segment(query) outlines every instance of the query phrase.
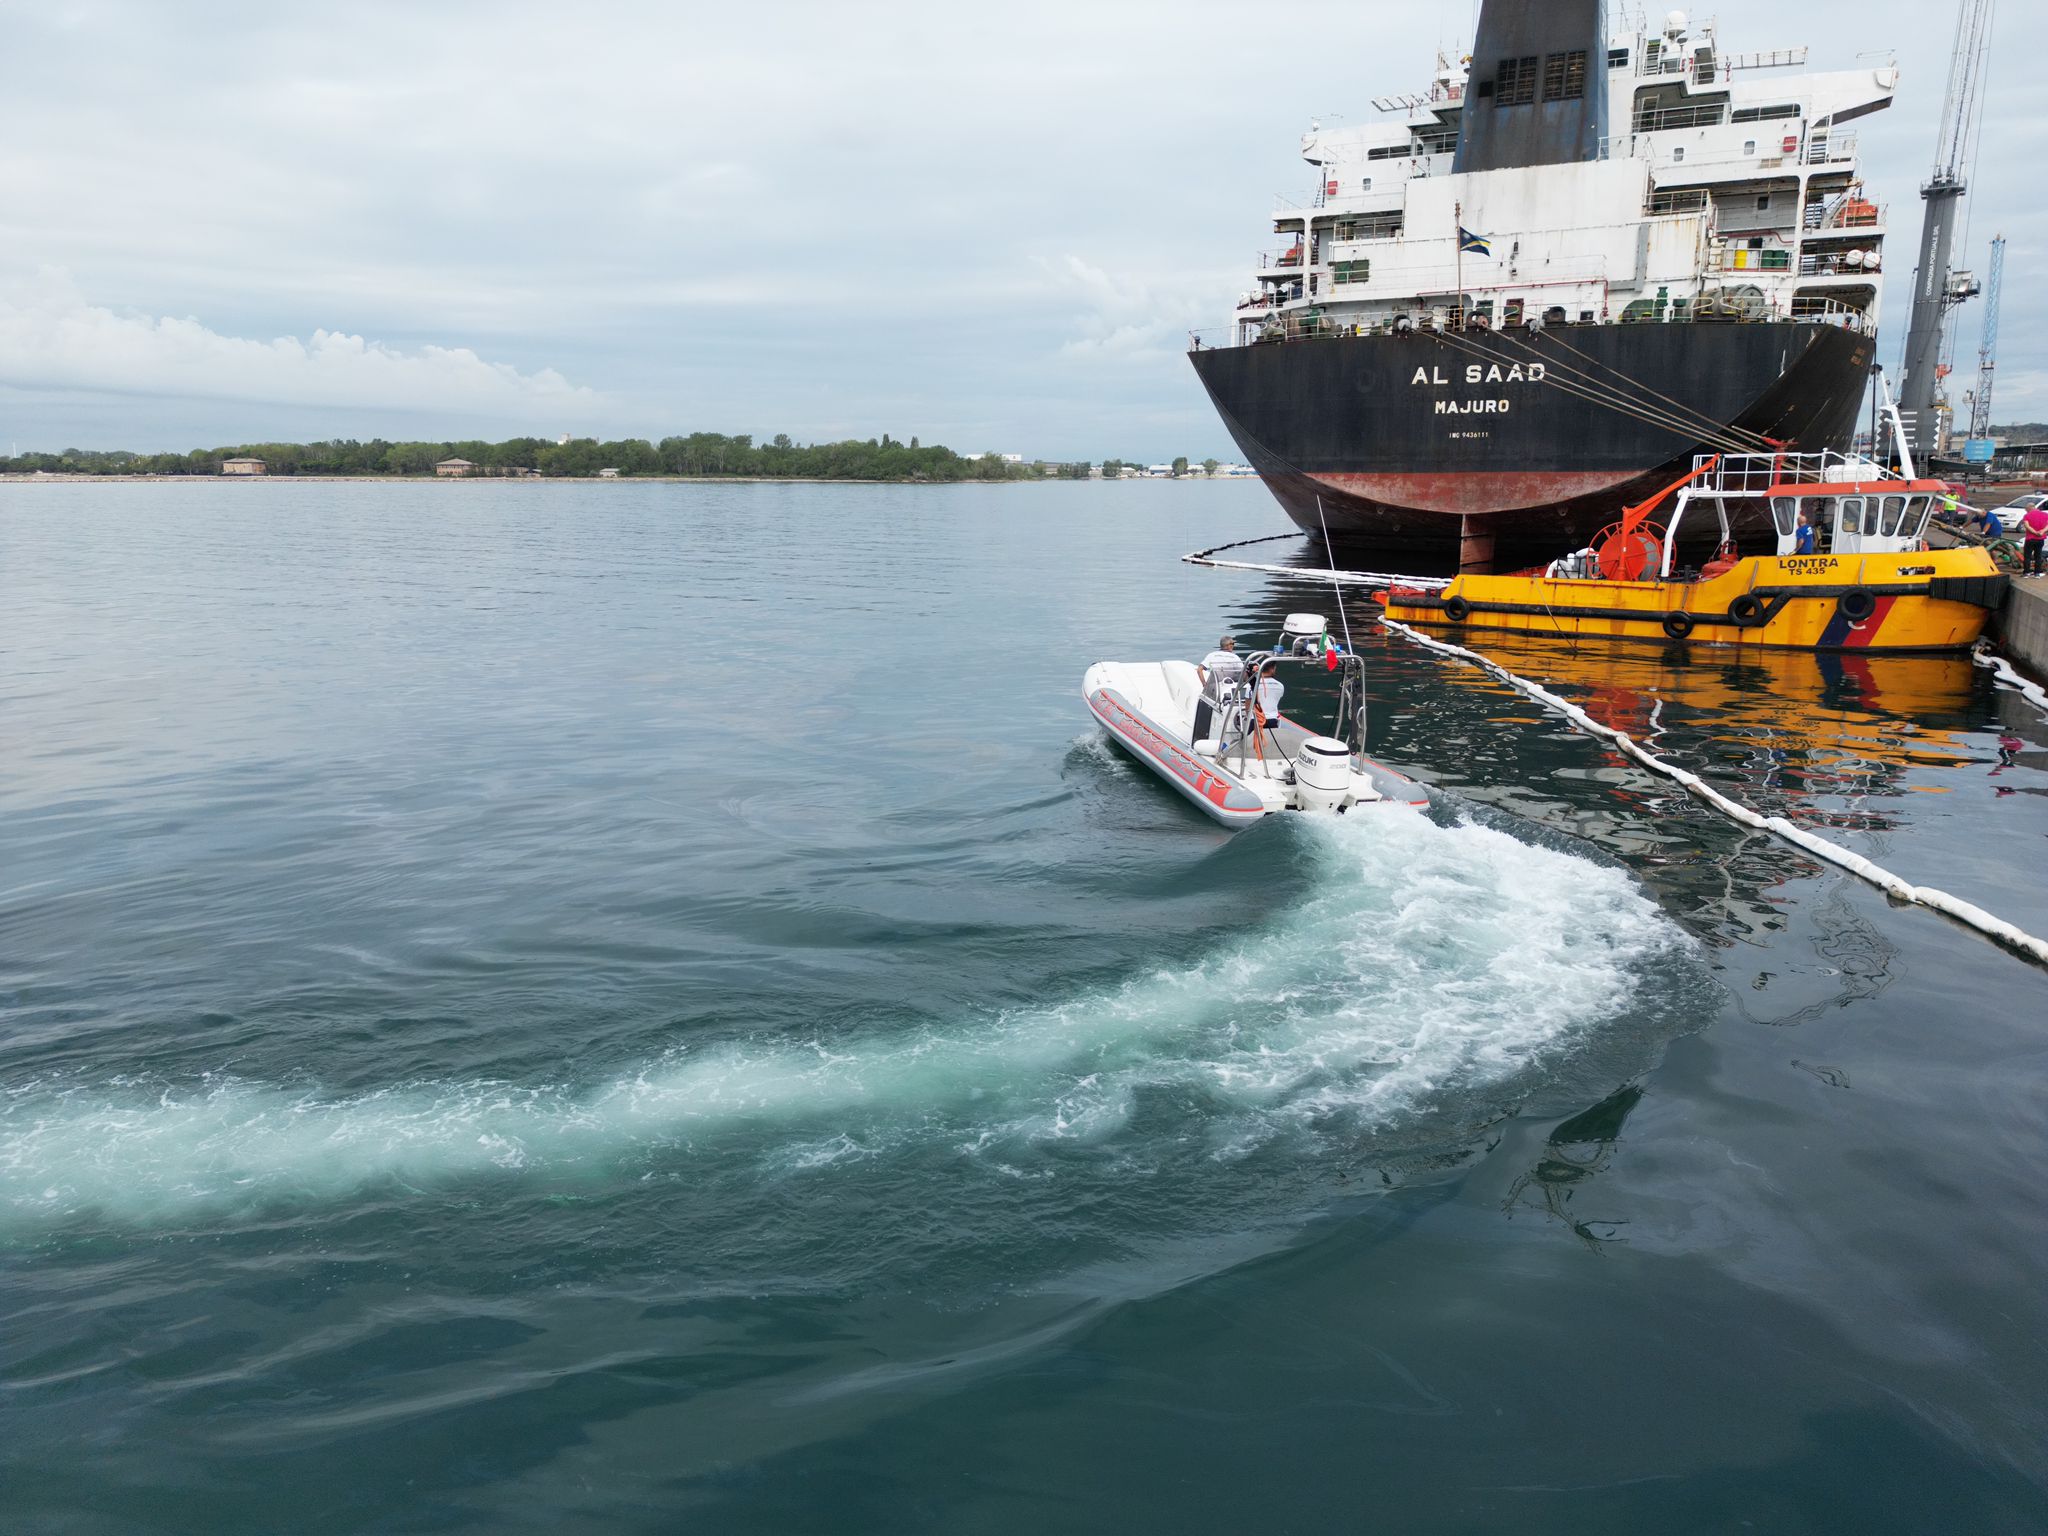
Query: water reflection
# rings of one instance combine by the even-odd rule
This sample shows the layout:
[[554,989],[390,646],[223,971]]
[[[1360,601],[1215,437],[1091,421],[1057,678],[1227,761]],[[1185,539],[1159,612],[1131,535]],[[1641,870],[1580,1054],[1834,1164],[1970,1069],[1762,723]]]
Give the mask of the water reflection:
[[1537,678],[1598,720],[1719,781],[1751,791],[1757,806],[1791,814],[1810,796],[1846,798],[1853,804],[1803,807],[1812,820],[1828,825],[1882,827],[1890,813],[1863,802],[1904,792],[1903,773],[1916,767],[1964,765],[1975,755],[1967,736],[1979,674],[1967,657],[1871,657],[1834,653],[1776,652],[1723,653],[1701,646],[1638,647],[1563,642],[1504,634],[1485,638],[1484,653],[1521,675]]
[[1573,1201],[1581,1185],[1606,1170],[1613,1160],[1626,1120],[1644,1095],[1641,1083],[1631,1083],[1553,1129],[1535,1166],[1517,1178],[1502,1205],[1511,1218],[1520,1208],[1532,1209],[1561,1224],[1588,1246],[1596,1249],[1619,1238],[1624,1219],[1589,1217],[1574,1209]]

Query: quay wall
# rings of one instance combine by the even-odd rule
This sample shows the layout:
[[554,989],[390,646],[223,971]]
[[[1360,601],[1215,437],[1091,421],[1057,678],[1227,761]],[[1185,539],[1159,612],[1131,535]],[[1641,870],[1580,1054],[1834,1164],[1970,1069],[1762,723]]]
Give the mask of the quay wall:
[[2048,674],[2048,578],[2035,577],[2013,581],[2006,601],[1998,617],[1999,637],[2013,661],[2038,676]]

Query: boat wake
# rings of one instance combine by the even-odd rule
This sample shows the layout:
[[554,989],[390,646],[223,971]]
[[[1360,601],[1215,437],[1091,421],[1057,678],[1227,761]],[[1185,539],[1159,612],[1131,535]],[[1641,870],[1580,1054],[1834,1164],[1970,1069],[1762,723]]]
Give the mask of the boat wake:
[[1444,1143],[1498,1118],[1577,1045],[1632,1020],[1626,1033],[1662,1041],[1674,1026],[1644,1020],[1674,1006],[1659,980],[1688,943],[1623,872],[1476,825],[1444,826],[1399,809],[1364,818],[1287,818],[1268,829],[1299,890],[1196,965],[1154,970],[1055,1002],[935,1023],[849,1024],[822,1017],[808,1038],[762,1037],[673,1051],[593,1085],[423,1080],[343,1097],[220,1076],[197,1081],[27,1082],[0,1093],[0,1222],[19,1231],[71,1223],[184,1227],[284,1207],[393,1195],[406,1199],[479,1178],[626,1189],[657,1178],[736,1187],[895,1165],[894,1190],[929,1189],[934,1162],[1011,1189],[1042,1182],[1170,1177],[1177,1168],[1203,1180],[1279,1146],[1292,1167],[1306,1154]]

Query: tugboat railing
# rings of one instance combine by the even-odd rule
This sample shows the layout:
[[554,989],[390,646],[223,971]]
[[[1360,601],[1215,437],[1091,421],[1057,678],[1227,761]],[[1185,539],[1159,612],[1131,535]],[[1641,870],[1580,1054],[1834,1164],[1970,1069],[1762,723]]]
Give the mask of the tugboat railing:
[[1893,471],[1869,459],[1830,450],[1818,452],[1746,453],[1695,456],[1692,464],[1701,477],[1690,489],[1694,494],[1721,497],[1750,497],[1764,495],[1771,487],[1792,484],[1810,484],[1818,489],[1853,482],[1900,479]]

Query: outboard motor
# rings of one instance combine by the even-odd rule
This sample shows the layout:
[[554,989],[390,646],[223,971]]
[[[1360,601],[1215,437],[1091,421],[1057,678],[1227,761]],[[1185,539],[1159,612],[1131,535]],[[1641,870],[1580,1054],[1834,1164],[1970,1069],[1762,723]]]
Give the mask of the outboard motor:
[[1297,796],[1303,810],[1335,812],[1343,806],[1351,792],[1350,752],[1343,742],[1330,737],[1316,736],[1304,741],[1295,759],[1295,773]]
[[1320,654],[1322,639],[1327,630],[1327,623],[1323,615],[1315,613],[1290,613],[1285,620],[1281,637],[1275,648],[1277,654],[1297,656]]

